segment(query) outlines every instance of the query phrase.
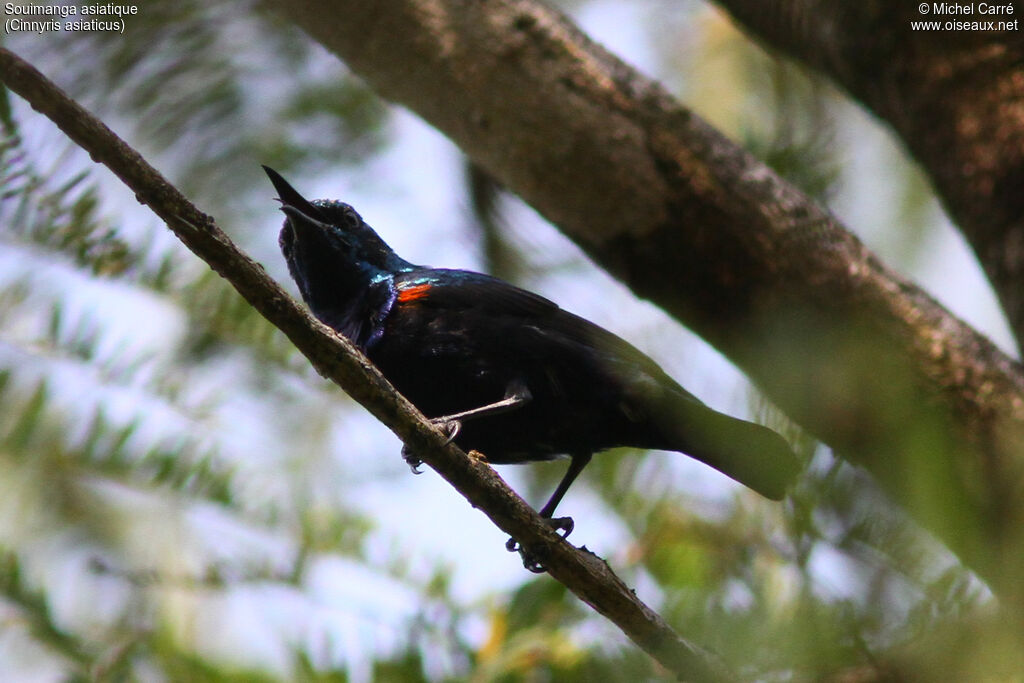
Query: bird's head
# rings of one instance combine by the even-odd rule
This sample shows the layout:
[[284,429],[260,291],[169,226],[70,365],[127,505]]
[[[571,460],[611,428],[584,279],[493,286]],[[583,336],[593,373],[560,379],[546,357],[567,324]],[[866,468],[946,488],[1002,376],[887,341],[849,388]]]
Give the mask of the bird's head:
[[278,193],[281,209],[286,216],[279,238],[279,243],[294,278],[302,286],[302,280],[317,276],[320,271],[340,278],[339,268],[360,271],[372,277],[380,271],[391,272],[402,270],[407,266],[349,204],[332,200],[306,200],[278,173],[269,167],[263,166]]

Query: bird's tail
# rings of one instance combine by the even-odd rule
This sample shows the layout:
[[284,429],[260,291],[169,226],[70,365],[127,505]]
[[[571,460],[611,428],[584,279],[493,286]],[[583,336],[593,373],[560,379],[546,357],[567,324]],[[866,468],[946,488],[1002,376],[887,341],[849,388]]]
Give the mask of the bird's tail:
[[714,468],[768,498],[775,500],[783,498],[787,489],[794,481],[801,468],[801,463],[784,438],[769,428],[720,413],[708,407],[695,398],[687,396],[674,401],[670,415],[663,415],[659,421],[663,432],[675,450],[682,452]]

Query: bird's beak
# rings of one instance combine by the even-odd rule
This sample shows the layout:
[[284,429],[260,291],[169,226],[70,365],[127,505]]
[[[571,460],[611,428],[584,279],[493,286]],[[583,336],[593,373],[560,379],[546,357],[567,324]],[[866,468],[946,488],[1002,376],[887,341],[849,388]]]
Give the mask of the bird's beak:
[[320,210],[301,195],[278,173],[267,166],[262,166],[278,193],[278,198],[282,205],[281,209],[289,219],[300,219],[323,228],[328,227],[328,222]]

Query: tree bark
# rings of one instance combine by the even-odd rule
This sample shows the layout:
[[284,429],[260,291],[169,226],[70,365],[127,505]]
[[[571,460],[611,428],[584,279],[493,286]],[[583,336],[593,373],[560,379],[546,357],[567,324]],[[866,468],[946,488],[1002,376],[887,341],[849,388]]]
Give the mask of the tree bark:
[[[934,14],[935,6],[947,3],[924,3],[929,12],[921,13],[917,2],[867,2],[852,0],[716,0],[750,32],[771,47],[796,58],[835,81],[892,127],[928,174],[947,209],[973,249],[993,285],[1017,339],[1024,340],[1024,78],[1024,33],[1019,24],[1023,7],[1015,5],[1016,14],[967,16]],[[953,31],[914,31],[911,21],[937,21],[944,23],[949,20],[1018,21],[1017,30]]]
[[356,1],[277,0],[271,4],[341,58],[383,96],[411,108],[457,143],[471,158],[540,211],[640,296],[653,300],[736,362],[792,417],[846,458],[867,468],[893,496],[1005,595],[1023,595],[1017,551],[1021,548],[1024,376],[1019,365],[916,287],[887,268],[828,213],[677,102],[662,89],[589,40],[563,16],[534,0],[398,0]]

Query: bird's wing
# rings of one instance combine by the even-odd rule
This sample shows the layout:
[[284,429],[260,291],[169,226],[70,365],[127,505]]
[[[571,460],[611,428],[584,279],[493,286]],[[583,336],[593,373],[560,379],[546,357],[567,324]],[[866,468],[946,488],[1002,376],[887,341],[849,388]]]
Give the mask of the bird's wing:
[[484,313],[519,316],[526,318],[544,318],[559,310],[558,306],[546,298],[515,286],[494,277],[470,271],[446,269],[419,269],[399,274],[395,277],[398,304],[418,303],[439,309],[466,310],[474,309]]
[[[684,452],[772,499],[781,499],[800,469],[800,463],[783,438],[766,427],[736,419],[709,408],[668,376],[655,362],[625,340],[587,320],[563,310],[549,300],[492,277],[465,271],[422,270],[406,273],[396,279],[398,306],[419,305],[435,308],[441,315],[447,310],[459,313],[480,312],[493,323],[484,336],[514,345],[525,353],[527,349],[551,354],[553,363],[570,358],[586,358],[596,361],[607,378],[612,378],[617,389],[616,408],[635,421],[646,421],[653,432],[649,446]],[[608,383],[581,383],[581,386],[599,387]]]
[[465,310],[472,309],[491,315],[515,318],[525,328],[533,328],[536,334],[558,336],[588,349],[606,360],[609,368],[617,368],[617,373],[627,376],[636,373],[641,373],[687,397],[696,399],[673,380],[650,358],[624,339],[586,319],[564,310],[548,299],[494,277],[469,271],[441,269],[422,269],[404,273],[396,277],[397,305],[417,303],[439,309]]

